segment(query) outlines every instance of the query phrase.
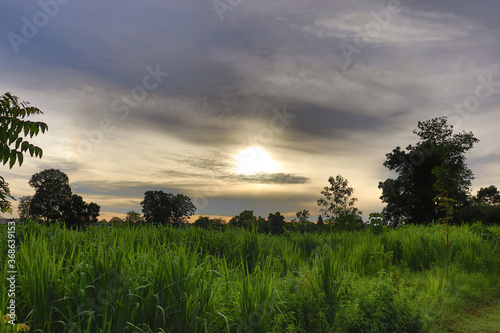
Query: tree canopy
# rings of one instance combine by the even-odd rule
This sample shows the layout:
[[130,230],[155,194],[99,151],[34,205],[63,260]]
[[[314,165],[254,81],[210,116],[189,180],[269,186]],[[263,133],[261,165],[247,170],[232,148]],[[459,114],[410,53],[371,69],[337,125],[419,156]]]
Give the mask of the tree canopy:
[[495,185],[491,185],[488,187],[484,188],[480,188],[477,193],[475,200],[477,204],[492,205],[499,205],[500,203],[500,193]]
[[71,200],[72,193],[69,184],[69,178],[65,173],[55,169],[47,169],[33,175],[28,184],[36,190],[36,191],[31,200],[29,214],[39,218],[43,218],[47,221],[63,217],[62,210],[62,206],[66,204],[66,202]]
[[414,145],[408,145],[404,151],[398,146],[390,153],[386,154],[386,159],[384,166],[399,175],[395,178],[389,178],[379,183],[379,187],[382,191],[381,200],[387,204],[383,212],[386,219],[394,223],[400,220],[406,223],[421,224],[438,220],[435,198],[445,192],[448,198],[452,198],[456,207],[464,206],[468,199],[473,173],[467,166],[465,162],[465,153],[471,149],[478,141],[471,132],[463,132],[453,135],[453,126],[447,124],[447,117],[439,117],[418,123],[417,128],[413,132],[421,139]]
[[100,206],[94,203],[87,204],[80,195],[73,194],[70,200],[67,200],[61,207],[62,218],[65,222],[67,226],[72,227],[80,227],[86,224],[91,223],[97,223],[97,217],[99,216]]
[[167,224],[171,223],[175,224],[184,223],[186,219],[193,215],[196,210],[196,208],[189,197],[179,194],[175,195],[171,193],[166,193],[162,191],[146,191],[144,199],[141,203],[143,213],[147,222],[151,222],[163,224]]
[[317,200],[317,203],[320,207],[320,213],[325,216],[328,220],[333,221],[343,216],[349,215],[360,216],[362,212],[357,209],[354,205],[358,198],[352,197],[354,189],[348,185],[348,181],[338,174],[336,177],[329,177],[330,186],[325,187],[320,193],[325,197]]

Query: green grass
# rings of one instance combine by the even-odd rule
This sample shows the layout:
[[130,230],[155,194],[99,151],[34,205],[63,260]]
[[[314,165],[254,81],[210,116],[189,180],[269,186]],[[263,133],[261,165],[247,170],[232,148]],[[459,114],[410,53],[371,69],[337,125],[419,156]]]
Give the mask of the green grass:
[[[492,237],[484,238],[468,226],[451,227],[450,280],[445,279],[445,242],[442,226],[419,227],[411,226],[396,230],[388,229],[377,236],[369,231],[319,234],[303,234],[286,232],[281,236],[272,236],[239,229],[207,230],[192,228],[151,227],[110,229],[105,227],[95,227],[82,232],[33,224],[17,225],[17,268],[18,272],[17,311],[20,321],[29,325],[32,332],[332,332],[442,332],[453,328],[467,330],[469,321],[457,323],[456,318],[470,307],[494,301],[500,297],[500,227],[489,227]],[[5,312],[7,300],[5,285],[0,283],[0,311]],[[471,318],[470,323],[479,329],[488,323],[486,319],[476,322]],[[0,241],[0,251],[6,254],[7,242],[3,237]],[[0,278],[5,279],[7,266],[0,267]],[[490,317],[498,320],[498,308]]]
[[495,333],[500,332],[500,303],[495,303],[484,306],[470,308],[459,318],[457,318],[455,322],[450,325],[450,332],[459,333]]

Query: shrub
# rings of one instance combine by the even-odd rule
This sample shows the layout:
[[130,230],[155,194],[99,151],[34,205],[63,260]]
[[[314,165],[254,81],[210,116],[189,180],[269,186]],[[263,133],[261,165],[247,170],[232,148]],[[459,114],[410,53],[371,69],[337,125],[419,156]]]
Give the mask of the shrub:
[[391,332],[423,332],[423,323],[420,318],[420,314],[411,308],[409,301],[399,296],[391,281],[382,273],[380,279],[370,280],[361,280],[356,283],[356,288],[352,289],[349,296],[341,305],[336,315],[335,322],[341,332],[351,333],[374,332],[382,332],[386,333]]
[[480,205],[476,206],[468,206],[463,208],[459,211],[458,218],[459,223],[473,223],[479,221],[487,225],[500,225],[500,206],[486,205]]

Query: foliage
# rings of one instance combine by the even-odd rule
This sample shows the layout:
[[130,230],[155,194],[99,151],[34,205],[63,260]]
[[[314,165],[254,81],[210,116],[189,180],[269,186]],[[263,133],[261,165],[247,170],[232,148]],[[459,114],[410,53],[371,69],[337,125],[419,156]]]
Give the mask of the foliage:
[[11,321],[15,321],[15,319],[12,319],[10,315],[2,315],[2,313],[0,310],[0,333],[8,333],[27,332],[31,329],[28,325],[21,323],[11,324]]
[[31,200],[30,205],[29,214],[36,217],[43,218],[47,221],[50,220],[54,220],[63,216],[62,208],[67,202],[71,200],[71,189],[69,185],[69,178],[65,173],[55,169],[47,169],[33,175],[28,184],[35,189],[35,193]]
[[324,224],[324,223],[322,215],[319,215],[317,223],[318,226],[323,226]]
[[353,206],[357,200],[356,198],[352,197],[354,191],[353,188],[348,186],[348,181],[338,174],[336,177],[329,177],[330,187],[324,187],[324,190],[320,193],[325,197],[317,200],[317,204],[320,206],[320,211],[331,223],[340,219],[342,224],[346,223],[351,220],[355,220],[363,213]]
[[270,225],[270,232],[273,234],[282,234],[284,229],[285,223],[284,216],[279,212],[274,213],[276,214],[270,213],[268,217],[268,222]]
[[295,222],[296,221],[303,224],[305,223],[309,223],[310,214],[309,210],[303,209],[305,210],[303,210],[296,212],[296,218],[295,218],[291,221]]
[[97,218],[99,215],[100,210],[100,206],[95,203],[91,202],[87,207],[87,212],[89,216],[90,221],[89,222],[93,223],[97,223],[98,219]]
[[206,229],[218,229],[222,228],[225,224],[224,220],[220,218],[211,218],[207,216],[200,216],[194,223],[195,227],[200,227]]
[[449,251],[450,247],[449,236],[449,228],[450,222],[453,218],[453,204],[455,200],[448,197],[448,191],[443,189],[445,186],[440,183],[441,177],[442,175],[438,173],[437,181],[435,186],[440,192],[438,196],[434,199],[438,202],[438,208],[445,213],[444,217],[439,218],[439,222],[443,223],[446,228],[445,232],[446,248],[446,279],[450,278],[449,277]]
[[370,213],[369,216],[369,226],[371,231],[375,234],[379,234],[383,232],[383,228],[385,224],[383,214],[379,213]]
[[100,206],[94,203],[87,204],[80,195],[73,194],[70,200],[66,201],[61,207],[62,217],[68,227],[81,227],[86,224],[93,223],[97,223],[97,217],[99,216]]
[[500,225],[500,207],[491,205],[476,205],[464,207],[457,212],[459,223],[472,223],[480,221],[486,225],[491,225],[495,224]]
[[474,201],[475,201],[476,204],[483,205],[500,205],[500,193],[495,185],[490,185],[490,186],[485,188],[481,188],[478,191]]
[[390,153],[386,155],[387,159],[383,165],[390,170],[398,173],[398,177],[394,179],[388,179],[378,184],[382,192],[381,200],[387,204],[383,212],[387,219],[391,221],[401,220],[405,223],[415,224],[420,223],[428,223],[437,220],[434,199],[439,193],[435,186],[438,174],[446,175],[448,177],[441,177],[439,187],[447,191],[450,198],[454,198],[456,207],[461,207],[467,204],[469,190],[473,176],[472,172],[465,163],[465,153],[471,149],[478,141],[471,132],[463,132],[453,135],[453,126],[447,124],[447,117],[440,117],[422,122],[418,122],[417,129],[412,131],[421,139],[416,145],[408,145],[405,152],[398,146]]
[[248,230],[252,228],[252,224],[253,225],[258,221],[257,217],[253,215],[253,211],[247,210],[246,210],[237,215],[230,219],[229,224],[231,226],[244,228]]
[[42,149],[29,143],[26,139],[28,135],[31,137],[38,135],[40,131],[43,133],[49,128],[44,122],[35,122],[23,119],[33,115],[43,114],[38,108],[29,106],[28,102],[19,102],[19,98],[8,93],[0,97],[0,159],[4,165],[8,162],[11,169],[17,160],[20,167],[23,162],[23,153],[29,152],[30,156],[42,157]]
[[380,279],[368,281],[358,281],[351,297],[345,301],[341,309],[336,315],[335,322],[337,323],[340,332],[408,332],[421,333],[423,324],[419,314],[414,313],[409,302],[403,298],[398,297],[398,293],[392,282],[382,273]]
[[364,226],[361,216],[356,213],[350,212],[341,212],[335,220],[331,220],[330,229],[334,231],[350,231],[361,230]]
[[15,198],[11,195],[9,187],[2,176],[0,176],[0,211],[4,213],[7,213],[12,214],[12,209],[11,204],[8,200],[8,198],[13,199]]
[[31,216],[29,212],[30,210],[30,205],[32,198],[32,196],[24,196],[20,198],[19,197],[18,212],[20,218],[24,220],[29,218]]
[[139,213],[134,211],[129,211],[126,216],[124,221],[130,225],[138,225],[144,223],[145,221],[144,217]]
[[[116,217],[112,217],[109,222],[106,223],[110,226],[116,227],[121,226],[124,222],[124,220],[120,218],[115,216]],[[105,221],[107,220],[102,220]]]
[[[61,228],[57,225],[44,226],[28,222],[17,226],[18,301],[16,305],[17,315],[36,332],[325,332],[392,332],[445,331],[447,313],[457,313],[471,304],[479,304],[500,296],[500,243],[495,240],[484,241],[468,226],[451,226],[450,231],[453,241],[450,254],[450,268],[453,272],[448,283],[444,284],[442,269],[437,269],[443,262],[442,226],[437,225],[428,227],[406,226],[376,235],[368,231],[352,233],[302,234],[288,232],[279,237],[233,228],[224,231],[144,225],[134,228],[112,228],[93,226],[82,231]],[[0,308],[4,308],[8,300],[5,284],[0,284]],[[7,238],[0,238],[0,253],[7,251]],[[0,266],[0,278],[6,279],[7,265]],[[496,235],[500,234],[500,226],[491,226],[490,231]],[[436,324],[435,330],[427,329]]]
[[495,236],[491,230],[485,225],[480,222],[476,222],[475,224],[471,225],[470,230],[475,234],[482,238],[482,239],[490,241],[495,239]]
[[[41,157],[43,153],[42,149],[26,140],[27,136],[32,137],[38,135],[40,131],[43,133],[49,128],[44,122],[36,122],[25,120],[25,118],[42,113],[37,107],[29,107],[27,102],[19,102],[19,98],[8,93],[0,96],[0,160],[4,165],[8,163],[11,169],[17,161],[20,167],[24,160],[24,153],[29,152],[30,156]],[[3,177],[0,176],[0,212],[12,213],[11,205],[8,199],[15,199],[10,195],[10,190]]]
[[196,208],[192,203],[190,198],[181,194],[174,195],[171,193],[166,193],[162,191],[146,191],[144,199],[141,203],[143,213],[147,222],[152,222],[162,224],[178,224],[186,222],[186,218],[188,218],[196,212]]

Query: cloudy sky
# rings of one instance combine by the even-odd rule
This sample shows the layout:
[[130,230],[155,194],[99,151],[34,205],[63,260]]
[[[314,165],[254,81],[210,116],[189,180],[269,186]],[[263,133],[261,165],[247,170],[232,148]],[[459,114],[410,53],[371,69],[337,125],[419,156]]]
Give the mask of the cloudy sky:
[[290,219],[297,210],[308,209],[316,216],[318,212],[316,201],[329,176],[342,175],[353,188],[364,216],[383,208],[377,183],[392,175],[383,167],[386,152],[419,141],[412,131],[419,121],[446,115],[456,131],[471,131],[482,141],[467,155],[469,167],[474,171],[473,192],[491,184],[500,186],[499,150],[500,96],[500,26],[498,1],[322,0],[151,0],[145,1],[119,0],[8,0],[0,2],[0,93],[10,92],[44,111],[40,119],[47,123],[50,130],[33,141],[45,151],[42,159],[26,159],[22,167],[1,170],[15,197],[34,194],[27,182],[32,174],[48,168],[59,169],[68,174],[73,192],[101,205],[101,217],[123,216],[129,210],[141,211],[140,203],[148,189],[190,195],[198,209],[196,214],[233,216],[247,209],[262,217],[278,210]]

